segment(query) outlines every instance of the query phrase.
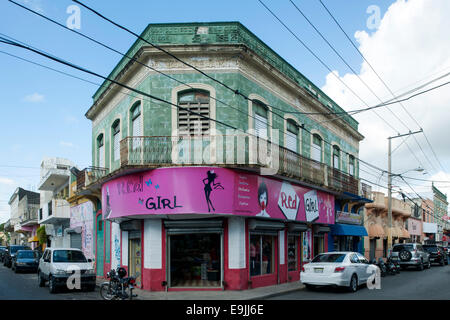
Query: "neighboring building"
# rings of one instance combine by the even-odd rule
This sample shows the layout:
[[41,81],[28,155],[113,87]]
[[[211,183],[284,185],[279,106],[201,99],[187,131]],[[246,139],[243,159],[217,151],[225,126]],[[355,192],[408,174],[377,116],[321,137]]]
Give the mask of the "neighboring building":
[[39,193],[31,191],[18,187],[10,198],[9,202],[11,215],[10,221],[10,225],[13,230],[11,233],[10,244],[30,245],[34,248],[36,245],[36,241],[32,241],[36,233],[38,227],[37,218],[37,213],[39,209]]
[[411,216],[407,219],[406,224],[406,228],[410,234],[410,238],[407,242],[418,243],[422,243],[423,239],[422,233],[423,223],[423,211],[421,203],[423,201],[420,199],[408,199],[407,202],[411,207]]
[[38,221],[40,225],[45,225],[46,232],[48,237],[47,247],[70,247],[70,234],[67,232],[70,226],[70,207],[68,202],[69,192],[70,169],[75,165],[69,160],[61,158],[45,158],[41,163],[40,182],[38,188],[40,191],[40,200],[39,219]]
[[[388,244],[389,225],[388,212],[388,197],[385,197],[383,192],[373,192],[372,195],[373,202],[365,204],[364,223],[369,235],[364,240],[365,256],[370,260],[381,257],[387,257],[389,251]],[[392,227],[391,225],[392,244],[405,242],[411,237],[409,232],[405,227],[407,219],[411,216],[411,208],[410,204],[395,198],[392,198]]]
[[443,241],[444,229],[446,226],[446,220],[444,219],[448,214],[448,203],[446,194],[445,194],[440,191],[432,184],[433,197],[434,209],[434,215],[436,220],[437,226],[437,232],[435,242],[439,242]]
[[[76,207],[85,203],[85,213],[92,209],[95,263],[98,277],[120,264],[132,275],[139,272],[138,287],[148,290],[183,290],[187,289],[238,290],[299,280],[300,266],[318,253],[328,251],[330,227],[335,224],[335,206],[353,213],[366,200],[361,197],[358,160],[359,142],[364,138],[358,131],[358,123],[349,115],[321,124],[333,115],[306,115],[298,112],[343,112],[337,104],[242,25],[236,22],[224,23],[149,24],[141,36],[158,45],[250,98],[246,99],[141,41],[136,41],[127,53],[154,68],[170,75],[170,79],[126,58],[122,59],[110,74],[111,78],[172,103],[168,105],[131,92],[124,96],[122,88],[107,82],[93,96],[94,101],[85,116],[92,121],[92,152],[93,166],[77,173],[76,190],[70,202]],[[232,132],[223,123],[238,129]]]
[[437,219],[435,219],[434,206],[434,202],[428,199],[420,200],[423,216],[422,220],[423,220],[422,230],[423,236],[423,242],[426,243],[430,242],[433,243],[436,239],[438,231],[437,222],[436,224]]

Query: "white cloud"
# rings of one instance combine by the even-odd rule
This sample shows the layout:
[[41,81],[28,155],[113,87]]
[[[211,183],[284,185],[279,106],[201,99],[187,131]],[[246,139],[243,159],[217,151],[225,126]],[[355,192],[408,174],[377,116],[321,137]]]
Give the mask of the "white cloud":
[[34,103],[36,103],[44,101],[44,95],[37,93],[33,93],[33,94],[25,96],[24,99],[24,101]]
[[[450,1],[446,0],[397,0],[385,13],[377,30],[370,34],[363,30],[355,32],[354,36],[359,44],[359,49],[393,92],[399,94],[439,76],[449,71],[450,63],[450,43],[449,39],[450,21],[448,14],[450,10]],[[387,170],[388,137],[401,133],[423,129],[444,169],[450,169],[450,151],[446,137],[450,136],[448,109],[450,102],[450,85],[406,101],[402,104],[417,121],[412,120],[399,104],[390,105],[390,109],[397,115],[398,119],[385,107],[376,110],[380,117],[370,110],[354,116],[359,123],[359,130],[365,137],[360,146],[360,158]],[[428,171],[428,175],[420,175],[421,178],[436,179],[438,175],[443,180],[450,181],[450,175],[444,173],[439,163],[436,159],[424,135],[420,133],[407,139],[407,145],[402,145],[392,156],[392,172],[399,173],[422,166]],[[328,73],[326,82],[322,89],[339,104],[347,110],[357,109],[366,106],[359,100],[332,75]],[[373,72],[367,63],[363,61],[359,75],[383,101],[393,97]],[[353,73],[348,73],[339,76],[346,84],[371,106],[380,102]],[[401,138],[392,139],[392,150],[401,143]],[[449,76],[427,87],[427,88],[449,81]],[[395,131],[379,118],[381,117],[393,126]],[[366,175],[367,180],[376,181],[375,177]],[[410,176],[417,177],[417,173],[409,173]],[[449,189],[442,188],[444,192],[449,192]],[[414,152],[415,156],[411,154],[410,148]],[[431,183],[426,183],[429,189]],[[402,125],[400,120],[407,125]],[[440,175],[445,175],[445,180]]]
[[11,179],[3,177],[0,177],[0,184],[10,185],[14,185],[15,183],[15,181]]
[[76,146],[73,143],[64,141],[61,141],[59,142],[60,146],[64,147],[73,148]]

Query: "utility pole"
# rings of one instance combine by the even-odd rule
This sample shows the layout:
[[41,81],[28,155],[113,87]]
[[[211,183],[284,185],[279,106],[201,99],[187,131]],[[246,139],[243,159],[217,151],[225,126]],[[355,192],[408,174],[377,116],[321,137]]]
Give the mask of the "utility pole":
[[389,137],[388,138],[388,242],[387,244],[389,251],[392,247],[392,178],[393,174],[391,172],[391,141],[392,139],[407,136],[418,133],[423,132],[423,129],[418,130],[420,131],[405,133],[407,134],[398,134],[397,136]]

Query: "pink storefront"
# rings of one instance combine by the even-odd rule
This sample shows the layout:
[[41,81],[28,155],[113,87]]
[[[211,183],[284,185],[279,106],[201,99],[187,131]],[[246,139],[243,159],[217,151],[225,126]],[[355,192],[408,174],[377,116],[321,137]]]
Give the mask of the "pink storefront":
[[177,167],[173,168],[161,168],[123,176],[109,181],[102,186],[102,205],[103,219],[111,221],[110,254],[112,258],[112,267],[119,264],[127,268],[130,274],[140,274],[138,282],[144,290],[239,290],[299,280],[300,265],[317,253],[327,251],[327,234],[330,225],[334,223],[334,196],[321,190],[312,189],[270,177],[236,170],[214,167]]

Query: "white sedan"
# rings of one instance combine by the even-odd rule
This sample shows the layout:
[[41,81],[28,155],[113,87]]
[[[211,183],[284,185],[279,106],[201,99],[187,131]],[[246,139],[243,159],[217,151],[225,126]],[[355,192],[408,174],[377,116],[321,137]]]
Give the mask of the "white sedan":
[[366,283],[369,278],[377,272],[377,267],[373,265],[362,255],[356,252],[329,252],[317,255],[310,263],[304,265],[301,270],[300,276],[300,280],[307,288],[311,288],[315,286],[335,286],[346,287],[353,292],[357,291],[359,285]]

